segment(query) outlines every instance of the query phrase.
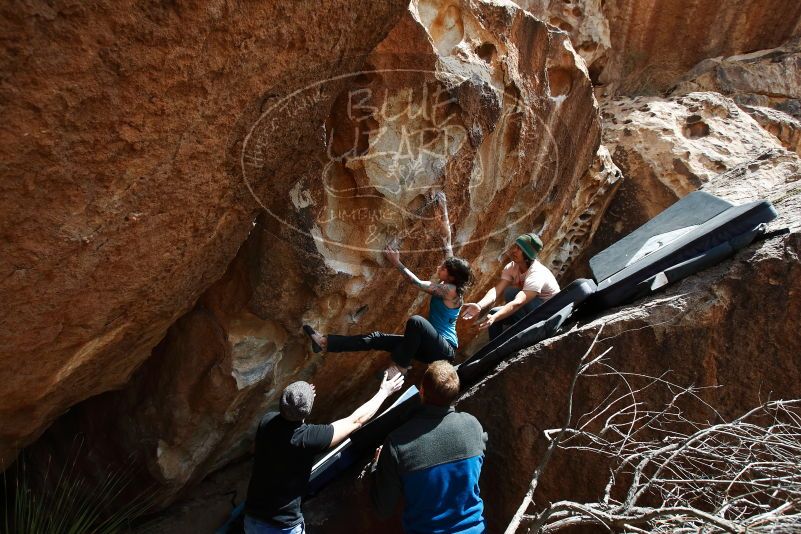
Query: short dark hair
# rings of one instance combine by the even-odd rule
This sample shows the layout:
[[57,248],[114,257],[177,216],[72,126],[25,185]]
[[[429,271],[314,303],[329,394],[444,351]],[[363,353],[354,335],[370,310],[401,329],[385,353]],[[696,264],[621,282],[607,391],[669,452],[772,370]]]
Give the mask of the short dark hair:
[[432,363],[428,366],[423,376],[421,383],[421,387],[423,391],[423,400],[427,404],[446,407],[451,405],[455,401],[459,394],[460,390],[460,383],[458,375],[453,365],[443,359]]

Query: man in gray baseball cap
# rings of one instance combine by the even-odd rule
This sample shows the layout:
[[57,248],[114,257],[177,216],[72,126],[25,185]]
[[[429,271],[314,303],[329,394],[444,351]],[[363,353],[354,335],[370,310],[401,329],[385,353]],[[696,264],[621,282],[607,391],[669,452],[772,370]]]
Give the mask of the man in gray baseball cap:
[[279,403],[279,412],[268,413],[261,421],[256,436],[254,461],[245,506],[245,530],[247,534],[303,534],[305,529],[301,507],[301,500],[306,494],[313,463],[317,454],[339,444],[371,418],[390,395],[399,390],[403,383],[403,375],[398,374],[389,379],[385,373],[378,392],[349,416],[329,424],[306,424],[305,420],[311,412],[316,394],[314,385],[304,381],[293,382],[283,390]]

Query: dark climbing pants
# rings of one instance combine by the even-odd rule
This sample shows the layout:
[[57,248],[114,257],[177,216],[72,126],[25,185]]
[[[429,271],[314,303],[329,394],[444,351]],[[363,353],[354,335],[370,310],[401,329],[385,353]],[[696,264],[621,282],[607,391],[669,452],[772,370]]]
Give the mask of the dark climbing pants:
[[327,352],[344,352],[378,350],[390,352],[393,361],[400,367],[409,367],[413,358],[426,364],[439,360],[450,360],[454,358],[455,350],[434,328],[427,319],[416,314],[407,320],[404,335],[373,332],[369,334],[346,336],[328,334],[327,339]]
[[[502,320],[494,323],[488,329],[489,338],[493,339],[502,333],[506,327],[511,326],[524,317],[529,313],[541,305],[545,300],[541,298],[534,298],[513,314]],[[516,287],[507,286],[504,291],[504,302],[509,303],[521,290]],[[490,316],[500,310],[500,307],[495,307],[489,311]]]

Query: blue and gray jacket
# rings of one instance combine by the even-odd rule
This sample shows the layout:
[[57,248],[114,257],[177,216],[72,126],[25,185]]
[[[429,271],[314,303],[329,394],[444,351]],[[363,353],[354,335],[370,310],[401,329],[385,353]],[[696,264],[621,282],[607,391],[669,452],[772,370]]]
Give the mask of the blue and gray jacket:
[[440,407],[423,404],[411,420],[391,433],[385,443],[377,465],[372,492],[373,502],[379,514],[385,516],[392,514],[399,499],[404,498],[403,526],[407,534],[424,534],[445,533],[478,534],[484,532],[483,506],[478,483],[487,437],[477,419],[470,414],[457,412],[451,407]]

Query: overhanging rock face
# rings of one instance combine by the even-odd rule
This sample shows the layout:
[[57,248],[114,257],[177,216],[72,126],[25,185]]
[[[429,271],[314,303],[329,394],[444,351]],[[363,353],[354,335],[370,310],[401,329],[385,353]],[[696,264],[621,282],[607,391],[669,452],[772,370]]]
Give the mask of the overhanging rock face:
[[[620,176],[600,146],[600,118],[585,67],[566,37],[509,3],[467,2],[416,2],[359,68],[339,76],[320,76],[291,94],[266,100],[237,157],[245,178],[262,213],[225,275],[200,297],[195,307],[174,324],[148,361],[123,391],[107,394],[77,407],[48,433],[55,440],[77,427],[93,434],[98,417],[119,427],[95,454],[118,458],[134,454],[142,461],[142,484],[155,480],[163,488],[164,502],[216,467],[247,451],[252,427],[287,383],[299,379],[314,380],[320,400],[313,417],[322,420],[344,416],[377,385],[374,374],[388,363],[386,355],[313,355],[299,327],[305,322],[330,333],[399,332],[408,316],[421,310],[423,301],[382,258],[381,249],[394,238],[401,247],[404,263],[424,277],[443,259],[440,208],[432,201],[434,192],[445,191],[456,254],[475,259],[476,292],[495,280],[500,263],[495,259],[516,234],[537,229],[546,243],[543,261],[567,266],[593,232]],[[280,163],[292,171],[271,174],[272,137],[292,134],[280,114],[302,106],[319,93],[332,95],[330,110],[298,145],[304,148]]]
[[604,124],[603,141],[613,161],[626,177],[611,201],[590,244],[584,249],[582,258],[573,262],[573,267],[567,274],[568,278],[589,276],[588,259],[625,236],[689,193],[707,185],[718,176],[755,159],[765,152],[781,148],[781,143],[730,98],[713,92],[696,92],[669,97],[618,97],[605,99],[601,107]]
[[[250,231],[258,207],[242,178],[239,164],[242,142],[271,101],[322,77],[333,77],[360,67],[365,55],[386,35],[406,6],[402,1],[354,2],[331,0],[310,8],[292,1],[242,7],[205,1],[190,7],[130,2],[96,5],[6,4],[1,10],[3,130],[0,157],[4,163],[0,206],[3,252],[0,256],[0,400],[0,468],[5,466],[53,420],[78,401],[124,385],[168,329],[225,270]],[[251,184],[255,192],[265,191],[265,181],[293,175],[299,146],[315,135],[332,102],[332,92],[318,92],[314,101],[277,114],[292,128],[272,136],[262,159],[264,171]],[[348,17],[330,17],[331,12],[347,12]]]

